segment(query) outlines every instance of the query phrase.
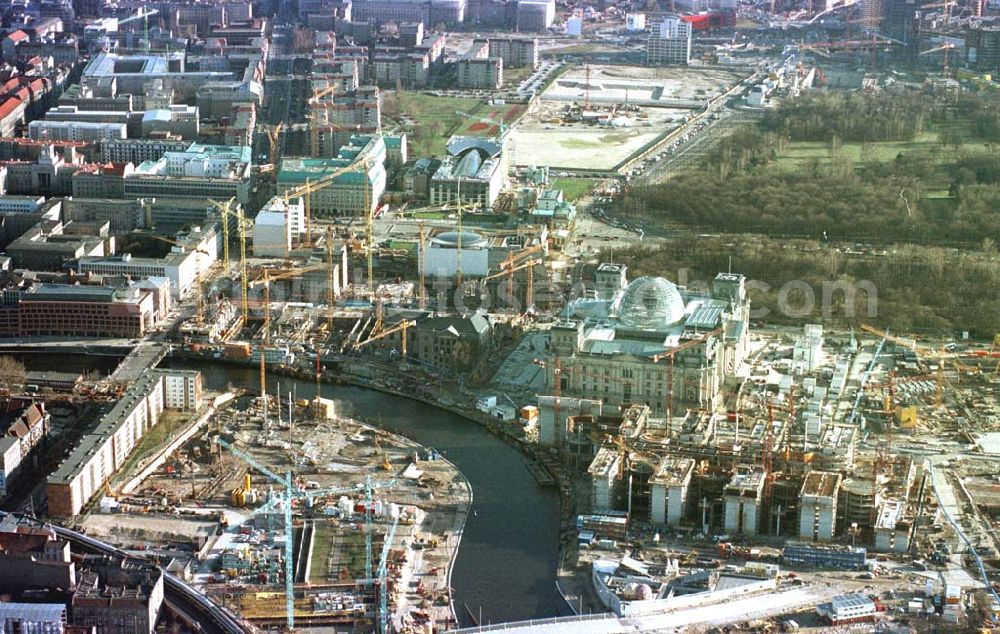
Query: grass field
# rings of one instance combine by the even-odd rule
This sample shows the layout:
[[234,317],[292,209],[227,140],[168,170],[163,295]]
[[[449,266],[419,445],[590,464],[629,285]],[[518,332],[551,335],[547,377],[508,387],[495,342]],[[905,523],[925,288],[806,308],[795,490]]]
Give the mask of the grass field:
[[160,449],[174,434],[178,430],[192,419],[190,414],[172,411],[164,411],[160,416],[156,425],[151,428],[140,440],[124,465],[119,469],[118,474],[127,475],[144,459]]
[[501,121],[509,124],[517,120],[525,107],[517,104],[491,105],[480,99],[472,97],[437,96],[429,93],[404,91],[398,95],[391,91],[386,91],[386,118],[396,123],[406,131],[409,137],[411,153],[415,156],[439,156],[444,153],[447,140],[451,135],[492,136],[499,134],[499,125],[482,119]]
[[564,194],[564,199],[571,202],[580,198],[599,182],[599,179],[589,178],[557,178],[550,179],[550,187],[553,189],[561,189]]
[[[865,163],[871,161],[883,163],[893,161],[900,153],[926,152],[930,156],[938,158],[941,162],[952,161],[960,152],[976,152],[989,150],[988,145],[981,143],[962,143],[957,146],[943,144],[937,132],[925,132],[913,141],[899,142],[877,142],[869,144],[857,143],[844,143],[840,150],[844,157],[856,163]],[[833,153],[829,143],[819,142],[791,142],[768,169],[786,172],[798,171],[815,161],[825,165],[833,160]]]

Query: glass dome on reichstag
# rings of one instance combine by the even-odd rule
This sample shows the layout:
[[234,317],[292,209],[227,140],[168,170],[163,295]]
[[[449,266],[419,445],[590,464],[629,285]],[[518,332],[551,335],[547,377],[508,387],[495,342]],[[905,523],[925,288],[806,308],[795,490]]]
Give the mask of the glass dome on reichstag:
[[663,328],[680,322],[684,317],[684,302],[676,286],[669,281],[661,277],[643,276],[628,284],[619,303],[618,319],[626,327],[646,330]]

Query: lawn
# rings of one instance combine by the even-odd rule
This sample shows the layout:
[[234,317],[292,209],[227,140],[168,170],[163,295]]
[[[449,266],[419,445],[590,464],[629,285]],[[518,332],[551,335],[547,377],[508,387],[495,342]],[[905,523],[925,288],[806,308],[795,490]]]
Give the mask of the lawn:
[[316,522],[313,549],[311,559],[309,583],[326,583],[329,579],[329,556],[332,548],[336,530],[327,522]]
[[[987,145],[980,143],[962,143],[957,146],[943,144],[937,132],[925,132],[912,141],[896,142],[878,142],[869,144],[855,143],[844,143],[841,148],[844,157],[858,164],[873,161],[884,163],[893,161],[900,153],[925,152],[943,162],[951,161],[961,152],[980,152],[988,149]],[[822,164],[828,164],[833,158],[830,144],[822,142],[791,142],[768,169],[783,172],[792,172],[801,170],[814,160]]]
[[568,178],[558,177],[550,179],[550,187],[553,189],[561,189],[564,194],[564,199],[568,201],[574,201],[580,198],[601,181],[599,179],[591,178]]
[[499,120],[511,125],[525,109],[521,104],[491,105],[480,99],[472,97],[437,96],[429,93],[404,91],[398,94],[392,91],[386,91],[384,114],[387,120],[394,122],[406,131],[409,137],[411,153],[415,156],[440,156],[444,153],[447,140],[452,135],[490,136],[499,134]]
[[162,448],[174,435],[180,429],[191,421],[191,414],[172,411],[164,411],[160,416],[158,421],[140,440],[126,462],[117,473],[121,482],[134,475],[131,471],[144,459]]

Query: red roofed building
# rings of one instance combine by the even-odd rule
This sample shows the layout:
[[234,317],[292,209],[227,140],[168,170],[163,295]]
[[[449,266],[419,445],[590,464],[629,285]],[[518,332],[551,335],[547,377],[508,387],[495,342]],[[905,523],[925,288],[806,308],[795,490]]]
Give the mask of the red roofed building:
[[0,407],[0,425],[6,426],[6,432],[0,439],[0,497],[6,495],[10,480],[24,467],[31,464],[32,452],[41,442],[47,433],[49,418],[43,403],[17,398],[9,400]]
[[0,137],[13,137],[17,128],[24,120],[24,115],[26,107],[26,103],[17,97],[11,96],[0,102]]

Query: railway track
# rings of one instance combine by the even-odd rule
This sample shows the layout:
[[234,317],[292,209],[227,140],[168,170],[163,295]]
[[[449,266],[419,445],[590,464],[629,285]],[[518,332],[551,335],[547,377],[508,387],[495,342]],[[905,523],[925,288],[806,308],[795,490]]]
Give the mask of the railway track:
[[[164,572],[164,605],[194,631],[204,634],[254,634],[256,630],[172,574]],[[82,550],[122,558],[133,557],[124,551],[76,531],[49,523],[58,536]],[[28,516],[21,514],[13,514],[18,517],[27,518]]]

